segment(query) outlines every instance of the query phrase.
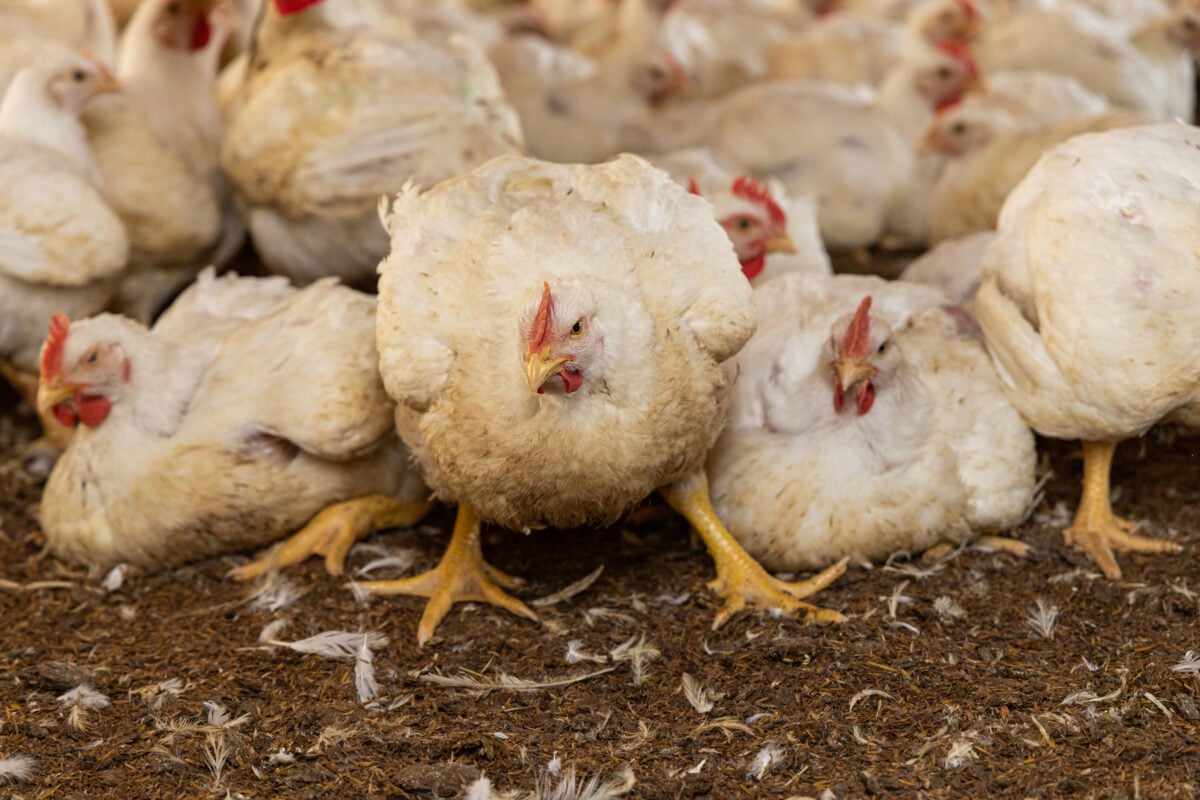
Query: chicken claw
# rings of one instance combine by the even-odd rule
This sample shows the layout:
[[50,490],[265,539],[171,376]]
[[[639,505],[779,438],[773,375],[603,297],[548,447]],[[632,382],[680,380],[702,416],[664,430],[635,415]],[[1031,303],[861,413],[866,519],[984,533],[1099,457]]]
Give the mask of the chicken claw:
[[1083,492],[1073,523],[1062,533],[1068,545],[1085,551],[1109,578],[1119,578],[1122,573],[1114,555],[1114,550],[1124,552],[1177,553],[1183,551],[1179,544],[1135,535],[1136,525],[1112,514],[1109,491],[1111,465],[1116,446],[1115,442],[1084,442],[1082,444],[1084,463]]
[[237,580],[247,580],[300,563],[313,555],[325,555],[326,570],[334,576],[343,574],[346,555],[355,543],[376,530],[398,527],[410,527],[418,523],[432,507],[432,501],[410,502],[380,495],[371,495],[330,505],[318,513],[302,529],[266,555],[231,571],[230,576]]
[[359,586],[371,592],[384,595],[403,594],[422,596],[429,598],[418,627],[418,645],[423,646],[432,636],[437,626],[456,602],[486,602],[536,622],[540,619],[526,604],[503,591],[521,586],[524,582],[491,566],[484,561],[481,548],[479,519],[466,505],[460,503],[451,541],[437,568],[407,579],[361,582]]
[[807,580],[799,582],[785,582],[770,576],[736,541],[718,518],[711,504],[706,477],[702,471],[660,490],[661,494],[676,511],[683,515],[704,540],[716,567],[717,577],[707,585],[726,601],[714,620],[712,628],[717,629],[748,604],[791,613],[802,612],[806,621],[821,623],[843,622],[846,618],[838,612],[818,607],[800,600],[826,588],[845,572],[849,559],[843,559]]

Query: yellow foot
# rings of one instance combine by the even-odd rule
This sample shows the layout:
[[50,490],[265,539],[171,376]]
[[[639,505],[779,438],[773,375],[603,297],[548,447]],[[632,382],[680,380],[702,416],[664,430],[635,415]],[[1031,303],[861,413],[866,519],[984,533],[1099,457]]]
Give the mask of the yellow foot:
[[456,602],[485,602],[505,609],[516,615],[538,622],[539,618],[526,604],[506,593],[503,589],[515,589],[524,583],[521,579],[508,575],[486,563],[482,556],[479,520],[467,506],[460,504],[451,542],[437,567],[420,575],[405,579],[362,582],[359,586],[371,592],[384,595],[407,594],[429,598],[418,627],[418,645],[422,646],[429,641],[438,625]]
[[333,575],[342,575],[346,555],[356,542],[377,530],[395,527],[409,527],[418,523],[432,507],[432,501],[409,502],[380,495],[372,495],[331,505],[315,515],[305,527],[264,556],[231,571],[230,576],[238,580],[247,580],[297,564],[314,555],[324,555],[327,571]]
[[1072,525],[1063,532],[1065,543],[1087,552],[1108,578],[1119,578],[1122,574],[1113,551],[1159,553],[1178,553],[1183,549],[1177,544],[1135,535],[1136,525],[1112,514],[1109,493],[1109,482],[1112,459],[1116,448],[1116,442],[1086,442],[1082,442],[1084,467],[1082,497]]
[[806,603],[801,600],[824,589],[845,572],[849,559],[843,559],[804,582],[785,582],[770,576],[737,542],[720,521],[711,505],[706,475],[700,471],[660,491],[671,506],[684,516],[705,542],[716,566],[717,577],[707,585],[726,602],[713,621],[713,628],[717,629],[748,604],[792,614],[802,612],[806,621],[821,623],[843,622],[845,618],[841,613]]
[[973,544],[980,547],[1003,551],[1020,558],[1028,558],[1034,549],[1028,544],[1014,538],[995,535],[982,535]]

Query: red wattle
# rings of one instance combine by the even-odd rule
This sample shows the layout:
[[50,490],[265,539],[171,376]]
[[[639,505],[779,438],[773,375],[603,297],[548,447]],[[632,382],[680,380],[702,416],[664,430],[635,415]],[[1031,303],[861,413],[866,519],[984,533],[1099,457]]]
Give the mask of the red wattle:
[[274,0],[275,6],[279,14],[285,16],[299,12],[321,1],[322,0]]
[[62,424],[67,427],[74,428],[78,422],[78,419],[72,410],[61,404],[53,407],[52,412],[56,419]]
[[107,398],[100,396],[77,395],[76,400],[79,411],[79,421],[90,427],[97,427],[104,421],[111,411],[111,403]]
[[572,393],[578,390],[581,386],[583,382],[583,374],[569,367],[564,367],[559,374],[564,383],[566,393]]
[[840,413],[844,405],[844,393],[839,382],[835,379],[833,387],[834,390],[833,401],[834,408],[836,413]]
[[867,414],[873,404],[875,397],[875,390],[872,384],[868,379],[860,388],[857,394],[857,408],[859,416]]
[[752,281],[760,275],[765,267],[766,254],[763,251],[756,256],[740,262],[742,271],[747,279]]
[[211,27],[207,17],[204,13],[197,16],[193,28],[190,49],[194,51],[203,49],[207,46],[211,38]]

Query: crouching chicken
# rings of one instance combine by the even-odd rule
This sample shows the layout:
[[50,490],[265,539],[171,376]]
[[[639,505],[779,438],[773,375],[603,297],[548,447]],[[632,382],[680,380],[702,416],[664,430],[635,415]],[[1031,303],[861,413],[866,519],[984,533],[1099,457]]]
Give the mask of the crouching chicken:
[[[215,278],[209,269],[149,329],[128,318],[106,314],[74,322],[56,314],[43,349],[39,407],[77,429],[47,482],[39,516],[51,553],[101,569],[121,561],[152,568],[267,544],[301,528],[308,552],[322,552],[336,574],[351,543],[374,528],[414,524],[428,507],[427,492],[394,430],[391,403],[378,377],[373,337],[375,299],[325,280],[298,291],[281,279]],[[274,556],[287,561],[286,548]]]
[[710,206],[637,157],[627,155],[598,166],[551,164],[523,157],[503,156],[421,194],[411,185],[383,210],[393,249],[381,266],[377,340],[384,383],[397,404],[396,424],[438,497],[458,503],[458,518],[448,550],[435,570],[412,578],[363,584],[377,593],[429,596],[417,633],[423,644],[455,601],[486,601],[535,620],[528,606],[505,592],[517,582],[483,562],[479,524],[490,521],[512,530],[610,524],[656,489],[698,530],[717,566],[713,589],[726,600],[713,625],[719,625],[748,603],[803,614],[812,621],[840,621],[841,615],[801,601],[841,575],[843,563],[805,582],[786,583],[770,576],[733,540],[711,508],[702,460],[722,427],[729,382],[718,365],[738,350],[755,328],[750,287]]
[[1034,437],[1005,397],[979,339],[959,333],[959,318],[945,309],[949,300],[933,288],[863,276],[827,276],[793,273],[759,284],[754,293],[760,312],[758,332],[732,361],[738,373],[727,426],[710,455],[708,469],[716,511],[747,550],[769,568],[787,571],[820,568],[846,556],[859,563],[883,560],[899,551],[918,552],[943,543],[958,544],[986,536],[988,543],[1023,555],[1024,544],[995,536],[1020,522],[1034,493],[1036,456]]
[[1200,196],[1200,132],[1193,126],[1170,123],[1124,128],[1074,137],[1044,154],[1007,199],[1000,215],[997,236],[985,252],[982,283],[973,308],[1008,396],[1035,431],[1050,437],[1083,440],[1083,494],[1073,521],[1064,534],[1067,543],[1085,551],[1110,578],[1122,575],[1113,551],[1179,552],[1179,544],[1137,535],[1136,525],[1114,515],[1109,498],[1109,473],[1117,443],[1138,436],[1160,421],[1200,428],[1200,380],[1195,365],[1195,347],[1200,336],[1200,230],[1195,223]]

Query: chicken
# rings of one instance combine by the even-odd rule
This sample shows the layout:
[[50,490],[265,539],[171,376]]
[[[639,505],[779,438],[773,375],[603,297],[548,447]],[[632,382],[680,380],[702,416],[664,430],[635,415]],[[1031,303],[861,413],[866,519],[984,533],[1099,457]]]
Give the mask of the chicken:
[[130,270],[122,282],[115,308],[134,318],[147,322],[207,264],[225,265],[241,246],[245,233],[232,202],[232,191],[218,164],[222,130],[212,90],[219,54],[236,24],[230,5],[212,6],[209,0],[144,0],[122,36],[118,72],[122,90],[94,104],[83,116],[93,152],[113,204],[131,238]]
[[111,8],[106,0],[0,0],[0,49],[5,49],[33,38],[44,37],[61,43],[74,50],[85,50],[108,68],[115,64],[116,25]]
[[1178,553],[1179,545],[1134,534],[1137,526],[1112,514],[1108,475],[1118,442],[1141,435],[1157,422],[1177,422],[1191,429],[1200,425],[1200,387],[1193,364],[1195,344],[1200,336],[1200,231],[1195,224],[1195,210],[1200,199],[1200,130],[1188,125],[1162,123],[1077,136],[1047,152],[1009,197],[1000,216],[997,238],[985,253],[983,281],[973,307],[1006,394],[1035,431],[1048,437],[1083,440],[1083,494],[1071,526],[1063,533],[1067,543],[1086,552],[1110,578],[1122,575],[1113,551]]
[[1191,53],[1200,37],[1200,13],[1188,4],[1164,17],[1160,17],[1129,38],[1122,37],[1090,15],[1079,11],[1039,11],[1018,14],[989,26],[976,45],[976,57],[985,74],[1002,69],[1043,69],[1077,78],[1086,87],[1104,96],[1115,106],[1148,113],[1160,119],[1181,118],[1191,120],[1194,112],[1194,71]]
[[[923,551],[940,542],[962,543],[1018,525],[1034,494],[1036,454],[1034,438],[1004,394],[979,340],[958,333],[956,318],[942,309],[947,299],[933,288],[865,276],[821,276],[793,273],[756,285],[760,329],[732,361],[739,374],[729,411],[729,423],[709,456],[707,467],[715,509],[741,544],[771,570],[817,569],[846,557],[858,563],[883,560],[893,553]],[[1021,553],[1025,547],[1008,541],[1006,547]]]
[[1004,112],[984,107],[951,108],[937,119],[927,134],[924,146],[938,149],[952,158],[934,186],[931,207],[931,241],[936,242],[994,228],[1004,200],[1042,153],[1054,145],[1080,133],[1141,124],[1151,119],[1147,114],[1120,112],[1068,119],[1032,133],[1023,132]]
[[820,238],[815,200],[812,196],[789,197],[778,182],[766,186],[748,176],[737,176],[720,165],[707,150],[696,148],[647,158],[649,162],[670,173],[674,180],[713,203],[714,216],[726,231],[746,277],[753,281],[790,271],[812,271],[828,274],[833,270]]
[[899,59],[903,34],[902,26],[897,23],[872,17],[846,13],[836,13],[822,17],[802,30],[767,43],[765,51],[767,77],[774,79],[800,79],[827,80],[852,86],[857,84],[878,85]]
[[501,157],[421,194],[411,185],[383,210],[394,245],[381,270],[377,339],[384,382],[397,404],[396,424],[438,498],[458,503],[458,518],[449,548],[436,570],[413,578],[363,584],[371,592],[430,596],[417,636],[423,644],[456,600],[484,600],[535,620],[532,610],[503,591],[516,583],[482,561],[479,523],[492,522],[513,530],[610,524],[656,489],[698,529],[717,565],[713,587],[726,601],[714,624],[719,625],[748,603],[803,613],[811,620],[832,621],[842,617],[798,600],[829,584],[845,567],[840,564],[806,582],[789,584],[768,576],[733,540],[710,509],[703,457],[720,430],[728,381],[718,365],[737,350],[754,329],[754,312],[747,283],[709,206],[640,159],[627,155],[600,166],[558,165],[520,157]]
[[997,109],[1009,115],[1005,122],[1014,128],[1029,132],[1036,131],[1070,118],[1101,115],[1113,110],[1104,97],[1086,88],[1075,78],[1042,70],[1001,70],[988,74],[985,85],[964,95],[961,101],[964,107],[981,106]]
[[[111,299],[128,258],[128,241],[123,225],[107,201],[78,116],[81,110],[98,95],[112,90],[117,86],[109,70],[85,56],[50,54],[18,72],[0,105],[0,370],[31,402],[36,391],[39,349],[49,317],[60,309],[81,316],[99,312]],[[55,427],[46,420],[48,433]]]
[[332,273],[352,284],[374,285],[373,270],[388,250],[388,238],[374,211],[380,194],[397,190],[410,177],[427,184],[464,172],[495,155],[521,151],[523,142],[515,112],[506,104],[494,69],[471,40],[455,36],[446,45],[412,36],[392,37],[362,28],[342,28],[323,21],[321,1],[284,18],[274,4],[269,8],[261,30],[265,37],[233,104],[222,151],[222,164],[231,179],[257,251],[268,268],[302,284]]
[[[428,494],[393,429],[391,404],[378,378],[373,334],[375,299],[325,280],[298,291],[279,278],[215,278],[208,269],[151,328],[119,315],[105,314],[75,322],[56,314],[43,350],[39,406],[77,429],[46,484],[39,517],[51,553],[99,569],[121,562],[156,568],[269,543],[309,523],[300,535],[326,556],[331,571],[337,573],[348,548],[322,547],[331,538],[349,543],[376,527],[413,524],[428,507]],[[286,564],[287,550],[274,557]]]

